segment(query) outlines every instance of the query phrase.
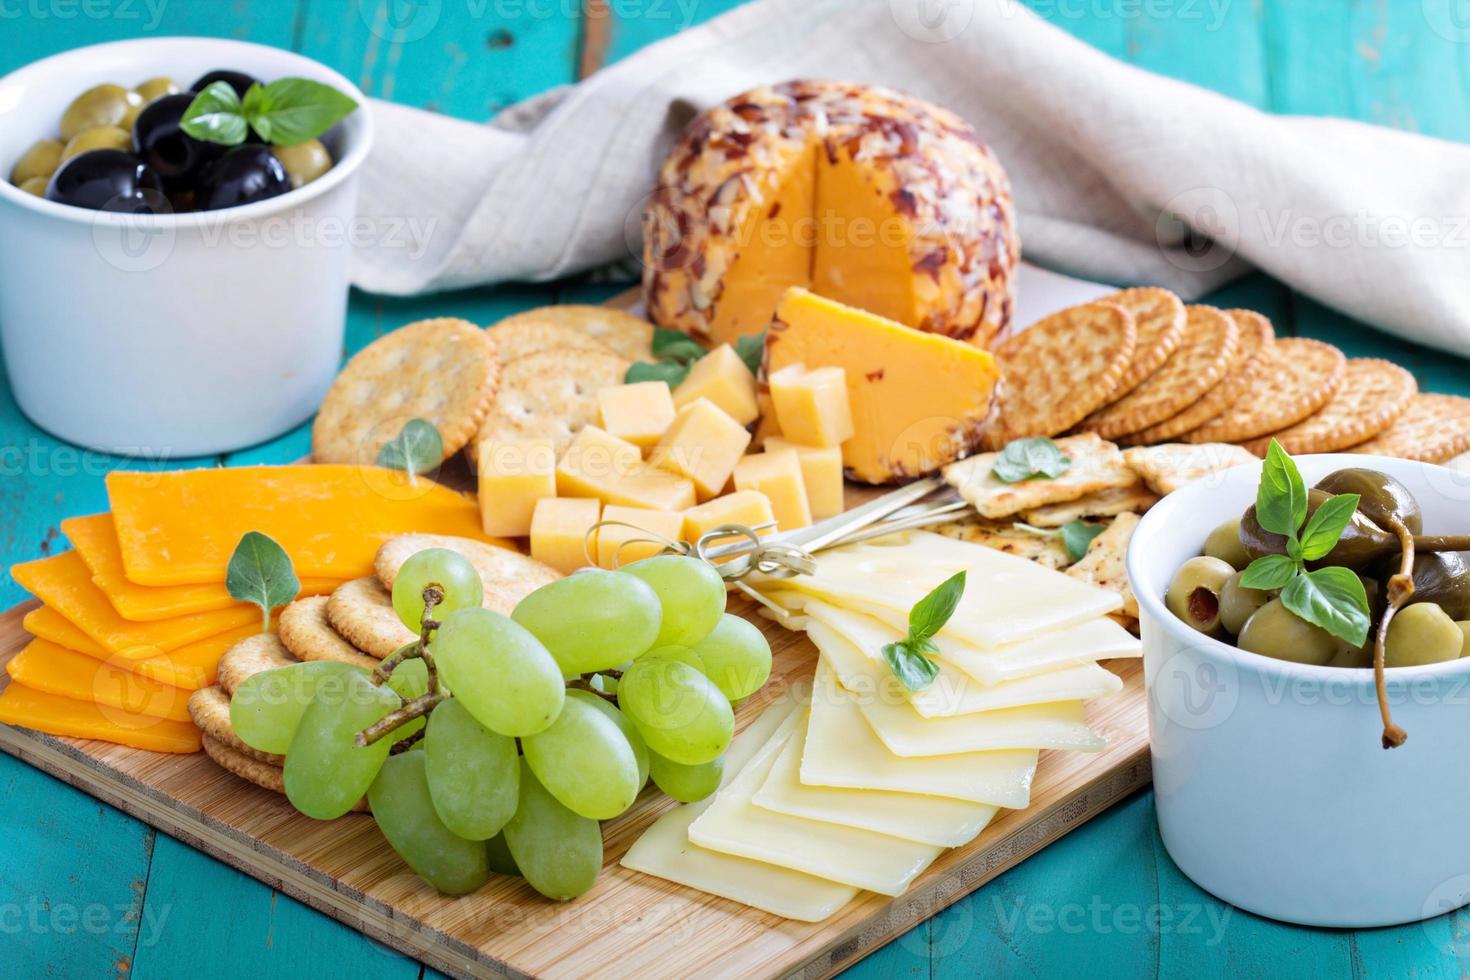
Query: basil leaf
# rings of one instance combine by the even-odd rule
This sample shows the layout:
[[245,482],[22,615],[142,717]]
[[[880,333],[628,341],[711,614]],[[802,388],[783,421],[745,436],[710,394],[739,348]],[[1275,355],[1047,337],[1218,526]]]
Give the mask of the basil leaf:
[[920,691],[928,687],[938,675],[938,666],[921,653],[913,649],[905,642],[885,644],[882,648],[884,660],[892,672],[909,691]]
[[952,616],[964,592],[967,573],[960,571],[943,582],[912,607],[909,616],[909,641],[925,641],[936,634]]
[[1242,587],[1269,591],[1285,588],[1300,569],[1299,563],[1284,555],[1270,554],[1256,559],[1243,571],[1240,583]]
[[1072,520],[1061,528],[1062,541],[1069,557],[1075,562],[1081,560],[1085,555],[1091,542],[1106,529],[1106,525],[1098,524],[1090,524],[1081,520]]
[[1010,441],[1003,449],[992,468],[993,474],[1003,482],[1012,483],[1040,477],[1055,478],[1070,469],[1071,461],[1051,439],[1043,437],[1032,437]]
[[759,373],[763,358],[766,333],[763,331],[758,334],[744,336],[737,339],[733,349],[753,374]]
[[356,101],[329,85],[303,78],[282,78],[268,84],[256,95],[253,89],[247,93],[245,117],[265,143],[288,146],[300,144],[317,138],[358,107]]
[[240,99],[230,85],[223,81],[216,81],[208,86],[195,97],[181,117],[180,127],[187,134],[197,140],[229,146],[236,146],[245,142],[249,128]]
[[1366,640],[1371,623],[1366,593],[1361,580],[1353,571],[1342,567],[1328,567],[1296,575],[1280,594],[1284,606],[1296,615],[1354,646],[1361,646]]
[[665,328],[655,328],[651,346],[652,353],[662,360],[673,360],[683,362],[692,362],[701,358],[707,353],[704,348],[686,334],[679,331]]
[[1350,493],[1336,495],[1323,502],[1312,515],[1301,535],[1301,556],[1304,560],[1313,561],[1325,557],[1335,546],[1355,513],[1360,501],[1360,494]]
[[1269,445],[1257,494],[1256,513],[1258,523],[1265,530],[1288,537],[1293,537],[1305,519],[1307,506],[1307,494],[1302,477],[1295,463],[1274,438]]
[[270,611],[295,599],[301,587],[289,557],[281,546],[269,536],[257,531],[249,531],[242,536],[227,566],[226,588],[230,596],[236,600],[254,603],[262,609],[263,631],[270,631]]
[[689,373],[689,365],[670,361],[659,361],[657,362],[636,362],[631,365],[625,375],[625,383],[630,384],[648,381],[662,381],[667,383],[671,389],[677,387]]
[[443,444],[441,436],[433,424],[423,419],[415,418],[406,423],[398,436],[383,445],[377,457],[377,465],[402,470],[411,476],[434,469],[443,459]]

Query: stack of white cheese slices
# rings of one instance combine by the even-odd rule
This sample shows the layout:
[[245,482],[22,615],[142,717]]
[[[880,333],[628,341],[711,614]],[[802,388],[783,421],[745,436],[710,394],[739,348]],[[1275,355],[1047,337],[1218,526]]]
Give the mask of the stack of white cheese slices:
[[[1141,655],[1139,641],[1106,616],[1121,605],[1118,596],[1014,556],[923,531],[819,553],[814,574],[751,583],[776,607],[785,626],[805,630],[820,654],[811,688],[783,696],[737,737],[727,755],[724,783],[710,799],[671,810],[646,831],[622,860],[628,867],[794,919],[818,921],[836,912],[862,889],[899,895],[947,848],[963,846],[977,837],[1000,808],[1026,808],[1040,749],[1098,750],[1106,744],[1084,721],[1083,701],[1120,691],[1122,681],[1096,661]],[[906,637],[909,610],[936,586],[963,569],[967,586],[953,617],[935,637],[939,674],[922,692],[902,687],[883,659],[882,647]]]

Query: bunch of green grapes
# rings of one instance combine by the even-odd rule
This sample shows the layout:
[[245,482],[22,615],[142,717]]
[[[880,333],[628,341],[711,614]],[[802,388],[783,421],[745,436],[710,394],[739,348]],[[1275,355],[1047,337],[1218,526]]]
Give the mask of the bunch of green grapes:
[[[771,669],[771,650],[758,627],[725,611],[725,584],[711,564],[674,554],[646,559],[618,571],[586,569],[528,594],[508,617],[481,607],[482,585],[471,563],[453,551],[429,548],[404,562],[392,590],[398,618],[428,641],[408,649],[382,686],[358,666],[328,662],[301,663],[255,675],[237,688],[230,707],[235,730],[248,745],[285,756],[286,795],[301,812],[321,820],[342,816],[365,796],[384,836],[410,867],[442,893],[460,895],[481,887],[492,873],[520,875],[541,894],[559,900],[574,898],[593,886],[602,866],[601,822],[625,813],[650,780],[668,796],[689,803],[717,790],[733,729],[733,705],[763,686]],[[427,624],[426,596],[435,600]],[[367,730],[380,737],[363,745]]]

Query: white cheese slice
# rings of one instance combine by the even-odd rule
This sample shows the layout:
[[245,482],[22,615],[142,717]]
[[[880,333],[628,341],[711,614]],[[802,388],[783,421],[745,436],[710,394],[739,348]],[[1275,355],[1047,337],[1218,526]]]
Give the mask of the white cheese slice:
[[[713,798],[674,808],[661,816],[634,843],[622,859],[622,866],[795,920],[815,922],[831,916],[857,895],[857,888],[783,868],[702,848],[688,841],[688,827],[711,804]],[[796,700],[786,700],[773,704],[733,741],[726,754],[724,781],[726,786],[797,707]]]
[[939,854],[942,848],[861,829],[814,821],[762,809],[752,804],[753,797],[767,779],[779,753],[796,730],[797,715],[786,719],[778,733],[764,745],[729,785],[718,792],[710,806],[689,825],[689,841],[701,847],[794,870],[887,895],[899,895]]
[[893,753],[881,741],[852,700],[839,696],[837,680],[829,667],[819,661],[806,742],[803,748],[800,778],[807,785],[891,791],[945,797],[1009,808],[1024,808],[1028,803],[1038,752],[1034,750],[972,752],[952,755],[904,758]]
[[769,775],[752,800],[758,807],[789,815],[864,829],[942,847],[960,847],[977,837],[999,809],[995,806],[939,797],[890,792],[804,785],[800,780],[802,748],[806,741],[807,723],[803,720],[781,751]]

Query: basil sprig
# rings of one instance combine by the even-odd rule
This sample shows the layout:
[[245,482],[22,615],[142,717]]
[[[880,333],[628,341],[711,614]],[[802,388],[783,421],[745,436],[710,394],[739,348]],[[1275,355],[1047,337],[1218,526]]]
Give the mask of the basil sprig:
[[912,607],[909,616],[908,634],[904,640],[883,645],[882,652],[885,662],[896,677],[909,691],[918,691],[928,687],[938,675],[939,667],[926,655],[939,652],[932,638],[951,618],[964,592],[967,573],[961,571],[943,582]]
[[[684,381],[693,365],[708,353],[703,347],[687,335],[679,331],[665,328],[655,328],[651,349],[656,361],[634,362],[625,374],[625,383],[630,384],[651,381],[664,381],[672,390]],[[763,353],[765,333],[743,336],[735,341],[733,349],[753,375],[758,372]]]
[[1052,439],[1041,437],[1031,437],[1013,440],[1004,447],[992,467],[992,473],[1002,482],[1013,483],[1040,478],[1057,478],[1070,468],[1071,460]]
[[180,126],[189,135],[199,140],[229,146],[244,144],[252,130],[265,143],[290,146],[316,139],[359,106],[355,100],[329,85],[302,78],[282,78],[263,86],[256,82],[247,90],[243,99],[224,81],[213,82],[197,95],[182,117]]
[[431,470],[443,460],[443,443],[441,435],[433,424],[421,418],[409,419],[397,436],[383,445],[378,454],[376,462],[380,466],[404,471],[408,474],[410,486],[414,484],[416,475]]
[[1352,570],[1342,567],[1326,567],[1308,571],[1305,564],[1324,558],[1332,551],[1358,508],[1359,494],[1340,494],[1327,499],[1307,519],[1308,499],[1303,477],[1289,455],[1274,438],[1269,446],[1257,494],[1256,519],[1263,529],[1286,538],[1285,554],[1268,554],[1254,560],[1243,572],[1240,583],[1244,587],[1263,590],[1281,590],[1282,605],[1297,616],[1358,647],[1365,643],[1371,622],[1366,593],[1361,580]]
[[301,586],[290,559],[280,544],[267,535],[257,531],[249,531],[242,536],[227,566],[226,588],[233,599],[254,603],[262,609],[263,631],[269,631],[271,610],[295,600]]

